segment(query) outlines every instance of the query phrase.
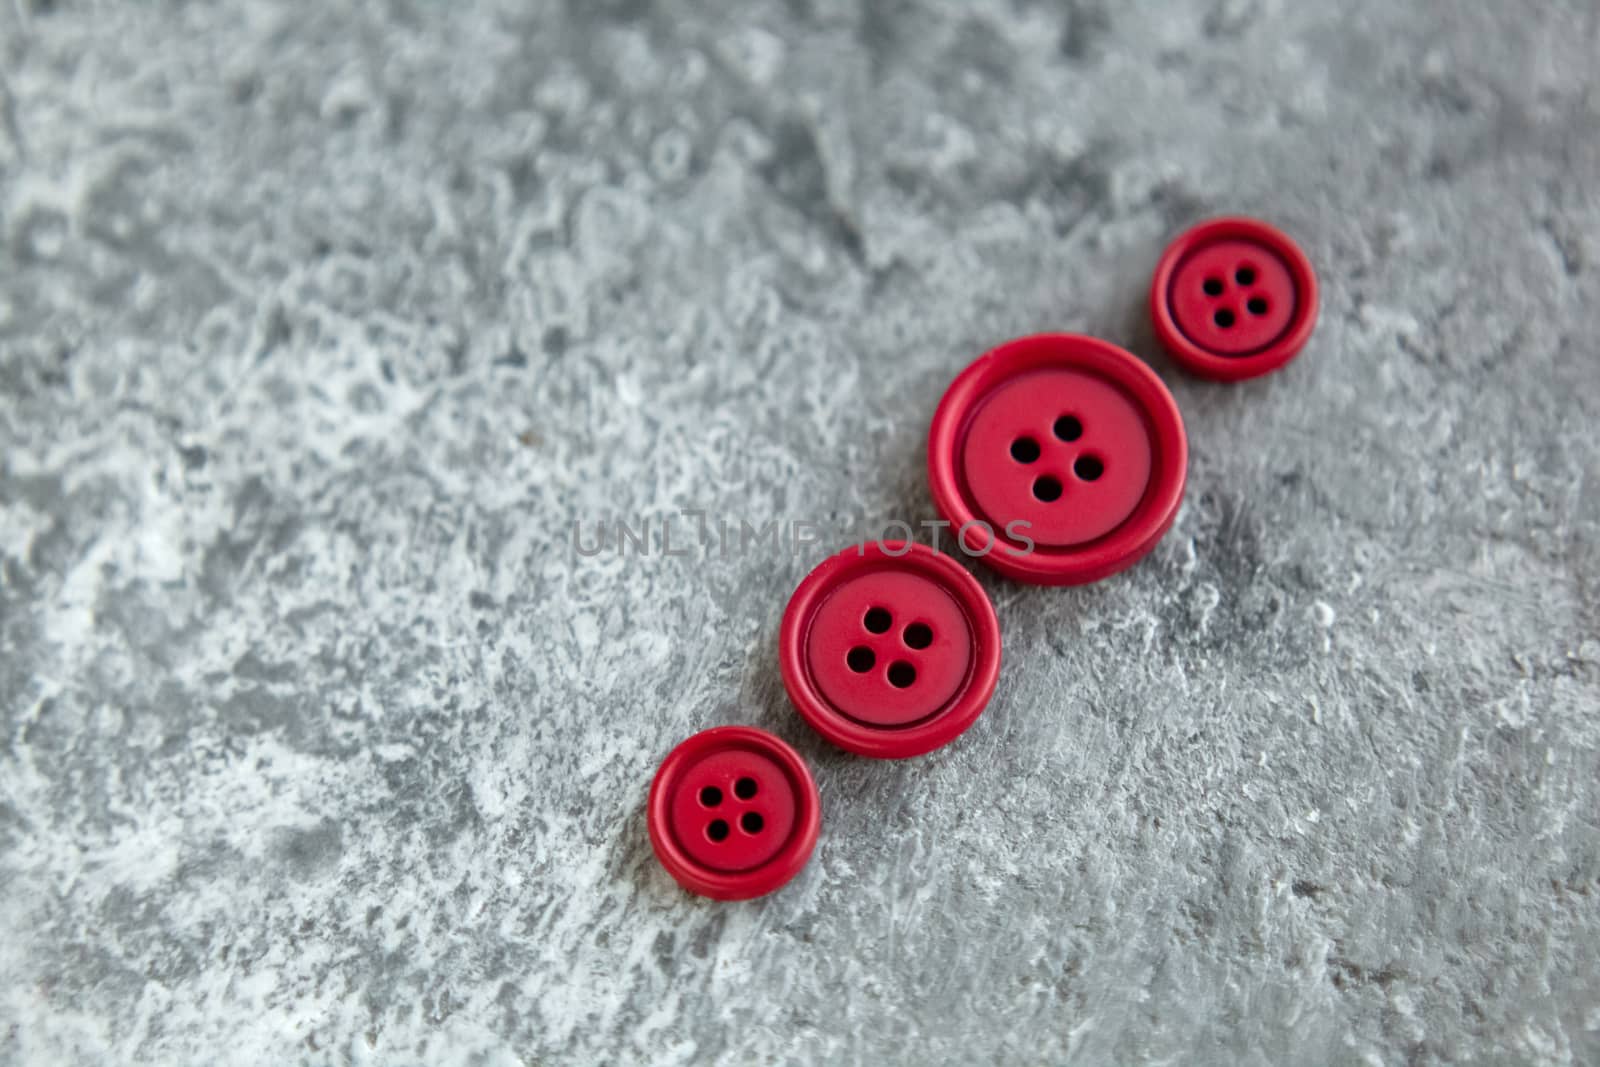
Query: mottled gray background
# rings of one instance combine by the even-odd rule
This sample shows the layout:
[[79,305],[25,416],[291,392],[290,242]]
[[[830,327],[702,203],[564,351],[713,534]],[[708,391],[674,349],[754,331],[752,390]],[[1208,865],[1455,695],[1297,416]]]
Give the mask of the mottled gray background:
[[[921,0],[195,3],[2,0],[0,26],[0,1062],[21,1064],[1600,1063],[1600,285],[1600,14],[1591,0],[1133,3]],[[816,559],[886,517],[931,518],[922,447],[930,412],[953,373],[994,342],[1044,328],[1101,333],[1151,360],[1175,391],[1192,435],[1189,494],[1174,530],[1134,571],[1088,588],[1053,591],[982,577],[1000,610],[1006,656],[994,704],[958,744],[908,764],[864,762],[820,744],[785,703],[774,656],[784,600]],[[720,905],[681,893],[650,855],[641,806],[657,761],[693,730],[744,721],[793,741],[815,768],[826,812],[816,858],[791,886],[758,903]],[[1235,210],[1271,218],[1302,240],[1322,274],[1325,312],[1307,353],[1272,379],[1230,388],[1186,378],[1154,347],[1142,300],[1164,242],[1192,220]],[[577,558],[572,525],[683,509],[827,523],[821,547],[792,553]]]

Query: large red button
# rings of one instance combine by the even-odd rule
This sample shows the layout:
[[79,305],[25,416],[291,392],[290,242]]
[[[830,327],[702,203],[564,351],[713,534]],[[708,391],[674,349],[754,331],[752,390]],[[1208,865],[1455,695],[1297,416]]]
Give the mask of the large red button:
[[1233,381],[1263,375],[1286,364],[1304,347],[1315,325],[1318,303],[1317,281],[1307,256],[1288,236],[1268,224],[1248,218],[1222,218],[1194,226],[1171,243],[1157,264],[1150,295],[1153,322],[1162,345],[1183,365],[1195,373],[1216,380]]
[[871,542],[847,549],[822,563],[799,585],[786,610],[780,637],[781,674],[793,705],[816,730],[836,745],[863,756],[901,758],[923,754],[950,742],[972,724],[987,705],[996,684],[1000,657],[999,628],[992,605],[978,582],[953,559],[921,544]]
[[681,885],[693,892],[723,900],[747,899],[769,893],[791,880],[811,857],[820,828],[820,804],[815,784],[802,758],[782,740],[753,727],[729,726],[702,731],[678,745],[661,764],[650,789],[647,822],[652,846],[660,862]]
[[1079,335],[1049,334],[1013,340],[985,354],[963,371],[948,388],[935,414],[929,437],[929,473],[935,504],[957,532],[964,549],[1011,578],[1042,584],[1080,584],[1115,574],[1147,554],[1173,522],[1181,499],[1187,471],[1187,439],[1176,404],[1159,378],[1141,361],[1109,342]]

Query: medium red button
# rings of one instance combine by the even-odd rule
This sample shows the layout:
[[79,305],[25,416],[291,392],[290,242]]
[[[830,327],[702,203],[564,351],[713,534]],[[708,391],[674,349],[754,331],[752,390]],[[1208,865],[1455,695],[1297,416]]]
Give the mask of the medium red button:
[[847,549],[825,561],[801,582],[786,608],[780,639],[781,674],[793,705],[816,730],[838,746],[863,756],[901,758],[923,754],[950,742],[970,726],[986,706],[996,685],[1000,656],[999,626],[992,606],[979,583],[956,561],[921,544],[871,542]]
[[803,760],[790,746],[768,733],[751,727],[731,726],[702,731],[678,745],[662,763],[652,783],[648,804],[648,829],[655,854],[671,875],[689,891],[724,900],[746,899],[769,893],[791,880],[811,857],[820,828],[820,804],[816,786]]
[[1172,524],[1181,500],[1187,469],[1187,439],[1176,404],[1158,377],[1141,361],[1109,342],[1079,335],[1049,334],[1013,340],[981,356],[954,380],[938,406],[929,435],[929,475],[936,507],[958,532],[966,551],[1011,578],[1041,584],[1077,584],[1097,580],[1126,568],[1148,553]]
[[1215,380],[1232,381],[1263,375],[1284,365],[1302,350],[1315,325],[1318,305],[1318,284],[1307,256],[1288,236],[1268,224],[1248,218],[1223,218],[1196,225],[1171,243],[1157,265],[1151,288],[1151,313],[1160,342],[1186,369]]

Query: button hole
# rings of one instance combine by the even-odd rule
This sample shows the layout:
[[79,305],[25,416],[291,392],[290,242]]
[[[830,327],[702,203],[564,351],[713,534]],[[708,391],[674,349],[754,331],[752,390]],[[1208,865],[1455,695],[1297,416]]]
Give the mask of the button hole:
[[1222,295],[1225,289],[1225,285],[1221,278],[1209,277],[1203,281],[1203,289],[1206,294],[1213,297]]
[[890,665],[887,673],[888,681],[897,688],[903,689],[909,687],[915,682],[916,676],[915,668],[909,663],[904,661],[898,661]]
[[1270,305],[1266,299],[1261,297],[1254,297],[1248,301],[1247,308],[1252,315],[1261,316],[1266,315],[1270,308]]
[[1256,272],[1251,266],[1241,266],[1237,271],[1235,275],[1236,282],[1241,286],[1248,286],[1254,284],[1256,277]]
[[745,812],[740,818],[740,827],[747,833],[752,835],[760,833],[764,827],[764,818],[757,812]]
[[1073,469],[1076,476],[1085,481],[1094,481],[1100,478],[1104,471],[1104,463],[1099,457],[1088,454],[1079,456],[1075,461]]
[[1045,502],[1052,502],[1060,498],[1062,494],[1062,483],[1054,476],[1047,475],[1039,478],[1033,483],[1033,493],[1036,498]]
[[1038,459],[1041,453],[1040,447],[1036,441],[1029,437],[1020,437],[1013,442],[1010,448],[1010,455],[1020,463],[1031,463]]
[[931,645],[933,638],[933,632],[929,626],[921,622],[912,624],[906,628],[903,634],[903,640],[908,647],[915,649],[925,649]]
[[706,831],[708,838],[714,842],[721,842],[728,837],[730,830],[729,824],[724,820],[719,818],[712,821],[708,826]]
[[758,791],[758,784],[752,777],[742,777],[734,784],[734,793],[740,800],[748,800],[754,797]]
[[857,646],[849,650],[846,658],[848,667],[856,673],[865,673],[871,670],[875,663],[875,656],[871,649],[864,646]]
[[700,791],[699,796],[700,803],[705,807],[712,808],[719,806],[724,798],[720,789],[714,786],[707,786]]
[[1056,419],[1053,425],[1053,432],[1056,437],[1064,441],[1075,441],[1083,434],[1083,426],[1079,419],[1070,415],[1063,415]]
[[1224,329],[1232,328],[1236,321],[1236,316],[1234,312],[1228,309],[1219,309],[1214,316],[1214,320],[1217,326]]
[[874,607],[867,612],[864,619],[865,628],[870,632],[877,634],[886,633],[892,625],[892,617],[889,611],[880,607]]

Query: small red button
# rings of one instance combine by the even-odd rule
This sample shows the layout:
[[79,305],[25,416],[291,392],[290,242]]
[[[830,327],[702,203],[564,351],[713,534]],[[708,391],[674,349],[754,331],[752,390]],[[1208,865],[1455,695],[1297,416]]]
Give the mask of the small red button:
[[958,562],[924,545],[901,542],[871,542],[847,549],[825,561],[801,582],[786,608],[780,638],[781,675],[793,705],[820,734],[847,751],[878,758],[903,758],[923,754],[950,742],[977,720],[993,693],[999,670],[1000,636],[994,609],[979,583]]
[[1286,364],[1304,347],[1315,325],[1318,305],[1318,285],[1308,258],[1291,238],[1268,224],[1248,218],[1223,218],[1196,225],[1170,244],[1157,265],[1151,288],[1151,312],[1159,340],[1175,359],[1195,373],[1215,380],[1234,381],[1266,374]]
[[648,829],[655,854],[671,875],[687,890],[722,900],[748,899],[769,893],[790,881],[810,859],[820,829],[820,804],[816,786],[803,760],[791,747],[772,735],[751,727],[731,726],[708,729],[682,742],[663,761],[653,781],[648,802]]
[[1148,553],[1175,520],[1188,468],[1186,435],[1176,404],[1159,378],[1137,358],[1108,342],[1080,335],[1047,334],[1013,340],[981,356],[955,379],[939,404],[930,430],[928,464],[934,503],[959,535],[966,550],[1008,577],[1040,584],[1063,585],[1095,581],[1125,569]]

